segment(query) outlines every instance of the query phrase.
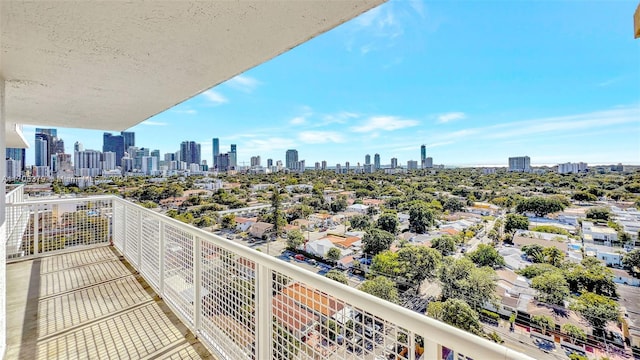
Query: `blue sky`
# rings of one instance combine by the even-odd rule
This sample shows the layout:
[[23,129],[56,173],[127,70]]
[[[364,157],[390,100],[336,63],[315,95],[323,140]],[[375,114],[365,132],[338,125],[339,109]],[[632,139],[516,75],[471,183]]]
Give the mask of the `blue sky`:
[[[591,164],[613,163],[640,164],[640,39],[633,40],[633,14],[638,1],[550,1],[430,2],[393,0],[278,57],[135,126],[137,146],[160,149],[162,153],[176,151],[184,139],[202,143],[203,158],[211,163],[211,139],[218,136],[222,151],[228,151],[230,143],[237,144],[239,164],[255,155],[284,161],[286,149],[295,148],[309,166],[325,159],[330,166],[347,161],[363,163],[366,154],[380,153],[384,165],[396,156],[401,164],[420,158],[420,144],[424,144],[437,165],[506,165],[508,156],[529,155],[533,164],[586,161]],[[59,128],[69,153],[75,141],[80,140],[86,148],[102,150],[102,132]],[[33,127],[25,127],[25,136],[33,144]],[[33,163],[33,150],[27,150],[27,163]]]

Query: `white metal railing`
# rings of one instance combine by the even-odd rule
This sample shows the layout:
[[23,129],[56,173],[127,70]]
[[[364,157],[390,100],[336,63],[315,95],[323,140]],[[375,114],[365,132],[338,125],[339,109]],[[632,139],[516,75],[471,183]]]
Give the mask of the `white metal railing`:
[[6,239],[5,256],[7,261],[20,260],[24,258],[85,245],[106,244],[110,241],[112,206],[114,196],[98,196],[92,197],[34,201],[13,203],[6,203],[6,224],[5,233]]
[[[140,273],[190,330],[215,354],[225,359],[379,359],[384,358],[411,359],[531,359],[525,355],[440,322],[274,258],[113,196],[31,202],[10,205],[6,207],[18,207],[28,214],[20,248],[24,257],[90,243],[108,242],[111,233],[114,245]],[[64,246],[60,246],[60,234],[65,234]],[[80,220],[90,225],[81,225]]]
[[8,203],[16,203],[23,202],[24,200],[24,184],[20,184],[16,185],[7,185],[7,190],[5,197],[5,202]]

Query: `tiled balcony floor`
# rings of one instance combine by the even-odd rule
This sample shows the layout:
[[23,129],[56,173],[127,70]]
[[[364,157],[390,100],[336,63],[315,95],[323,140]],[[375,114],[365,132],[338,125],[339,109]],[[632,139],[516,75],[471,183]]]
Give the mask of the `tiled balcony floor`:
[[150,287],[123,262],[119,258],[118,254],[108,245],[69,253],[54,255],[7,265],[7,348],[6,359],[213,359],[209,353],[157,296]]

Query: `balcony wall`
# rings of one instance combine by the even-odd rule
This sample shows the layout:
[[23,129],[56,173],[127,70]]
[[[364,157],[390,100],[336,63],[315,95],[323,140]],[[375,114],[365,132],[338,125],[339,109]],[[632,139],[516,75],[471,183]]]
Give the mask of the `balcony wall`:
[[440,359],[449,358],[488,359],[529,359],[525,355],[385,301],[292,265],[113,196],[55,200],[8,204],[7,213],[15,214],[7,218],[7,262],[55,252],[73,251],[89,245],[112,243],[163,299],[186,326],[218,357],[231,359],[289,359],[320,358],[339,359],[387,357],[393,351],[399,359]]

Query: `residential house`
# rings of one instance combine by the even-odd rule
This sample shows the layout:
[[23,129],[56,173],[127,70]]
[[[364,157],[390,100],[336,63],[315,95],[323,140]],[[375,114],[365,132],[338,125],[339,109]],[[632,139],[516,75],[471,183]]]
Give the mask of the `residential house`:
[[283,295],[292,299],[302,306],[305,309],[319,316],[321,321],[332,318],[338,312],[344,308],[345,304],[339,301],[335,298],[318,290],[312,288],[302,283],[294,283],[283,288],[282,293]]
[[384,204],[384,200],[376,199],[363,199],[362,202],[363,205],[371,207],[378,209]]
[[583,221],[582,223],[583,241],[601,241],[607,243],[615,242],[618,241],[617,231],[613,229],[606,226],[600,226],[588,221]]
[[369,208],[369,206],[362,204],[354,204],[349,206],[348,206],[346,210],[348,212],[354,212],[360,214],[367,214],[367,212]]
[[280,325],[285,327],[296,337],[300,339],[306,335],[311,330],[315,327],[318,322],[318,317],[311,312],[302,308],[298,302],[292,298],[278,293],[273,299],[272,315]]
[[236,230],[240,231],[241,232],[247,232],[251,226],[257,222],[257,218],[253,217],[254,218],[235,217],[236,225]]
[[307,242],[305,245],[305,251],[316,256],[324,258],[329,250],[335,246],[329,239],[324,238],[318,240]]
[[273,224],[268,223],[264,222],[257,222],[250,226],[249,230],[249,234],[254,237],[257,238],[262,238],[270,233],[273,229]]
[[308,219],[311,224],[316,227],[327,226],[331,220],[331,218],[332,218],[330,214],[322,213],[315,213],[310,215],[309,215]]
[[632,275],[627,271],[626,270],[618,269],[612,268],[614,269],[611,269],[614,275],[614,277],[613,281],[617,283],[626,285],[635,286],[637,287],[640,286],[640,279],[637,278]]
[[533,232],[517,231],[513,238],[513,243],[519,248],[525,245],[537,244],[543,247],[555,247],[566,253],[568,250],[568,242],[565,235],[564,241],[557,241],[554,239],[560,239],[562,235]]
[[355,261],[353,256],[351,254],[350,256],[346,256],[337,261],[336,265],[339,269],[343,270],[347,270],[353,267],[354,261]]

